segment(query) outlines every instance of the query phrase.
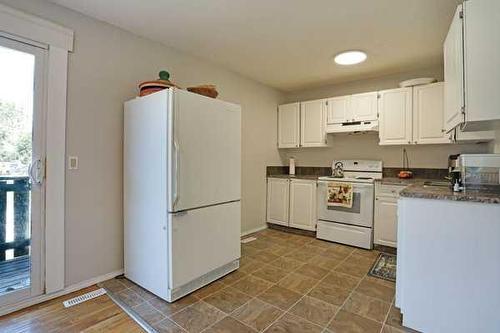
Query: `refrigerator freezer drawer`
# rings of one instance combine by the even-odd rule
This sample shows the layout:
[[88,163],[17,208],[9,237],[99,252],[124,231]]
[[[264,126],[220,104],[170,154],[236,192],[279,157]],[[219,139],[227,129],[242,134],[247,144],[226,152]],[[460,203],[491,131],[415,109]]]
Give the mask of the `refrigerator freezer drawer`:
[[330,222],[322,221],[318,221],[317,226],[317,238],[358,247],[369,249],[372,249],[372,229],[370,228],[361,227]]
[[169,287],[175,294],[175,289],[179,288],[198,278],[235,260],[240,258],[240,201],[197,209],[171,215],[170,226],[170,275]]

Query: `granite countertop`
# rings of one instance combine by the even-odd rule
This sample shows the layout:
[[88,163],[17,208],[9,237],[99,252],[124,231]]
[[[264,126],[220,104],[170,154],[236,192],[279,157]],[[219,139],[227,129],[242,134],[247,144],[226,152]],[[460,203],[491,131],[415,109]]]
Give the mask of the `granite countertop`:
[[312,175],[297,175],[281,174],[278,174],[274,175],[268,175],[267,178],[274,178],[293,179],[298,179],[313,180],[317,180],[317,179],[322,176]]
[[461,192],[454,192],[450,187],[434,186],[424,186],[422,182],[419,184],[412,184],[408,186],[400,192],[400,197],[414,198],[431,199],[441,200],[462,201],[475,202],[479,203],[500,204],[500,188],[495,190],[488,188],[468,189]]
[[384,185],[397,185],[406,186],[414,184],[422,184],[425,182],[446,182],[446,180],[444,179],[422,178],[413,178],[403,179],[396,177],[384,177],[381,179],[376,181]]

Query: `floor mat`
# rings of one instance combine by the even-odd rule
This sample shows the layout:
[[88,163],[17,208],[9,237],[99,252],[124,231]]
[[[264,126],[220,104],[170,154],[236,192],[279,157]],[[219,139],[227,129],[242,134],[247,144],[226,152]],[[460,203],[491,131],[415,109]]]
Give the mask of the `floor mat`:
[[394,282],[396,281],[396,264],[397,260],[396,255],[385,253],[380,253],[380,254],[376,261],[370,270],[368,274],[375,277],[387,280]]

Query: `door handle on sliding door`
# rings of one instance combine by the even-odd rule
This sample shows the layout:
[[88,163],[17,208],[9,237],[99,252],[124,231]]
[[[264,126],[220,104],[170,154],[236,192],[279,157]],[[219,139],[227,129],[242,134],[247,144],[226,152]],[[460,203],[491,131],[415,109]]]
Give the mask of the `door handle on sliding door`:
[[33,184],[35,184],[39,185],[43,183],[44,177],[44,164],[41,159],[36,159],[30,164],[28,173],[31,180]]
[[179,200],[180,196],[179,195],[179,167],[180,151],[178,143],[174,140],[173,144],[175,151],[175,173],[173,178],[174,180],[173,188],[174,192],[173,198],[174,198],[172,206],[172,209],[175,210],[175,206]]

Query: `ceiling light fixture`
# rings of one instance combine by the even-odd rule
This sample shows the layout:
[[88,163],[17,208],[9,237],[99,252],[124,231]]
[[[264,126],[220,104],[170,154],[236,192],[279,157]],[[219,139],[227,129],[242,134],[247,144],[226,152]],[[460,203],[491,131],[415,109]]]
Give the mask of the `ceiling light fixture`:
[[335,63],[339,64],[340,65],[351,65],[358,64],[366,60],[367,59],[367,55],[365,52],[352,50],[353,51],[347,51],[337,54],[334,59]]

